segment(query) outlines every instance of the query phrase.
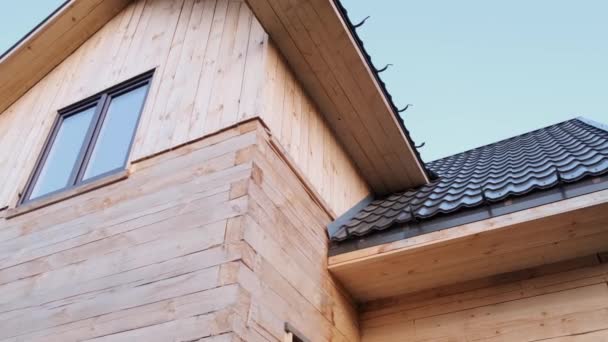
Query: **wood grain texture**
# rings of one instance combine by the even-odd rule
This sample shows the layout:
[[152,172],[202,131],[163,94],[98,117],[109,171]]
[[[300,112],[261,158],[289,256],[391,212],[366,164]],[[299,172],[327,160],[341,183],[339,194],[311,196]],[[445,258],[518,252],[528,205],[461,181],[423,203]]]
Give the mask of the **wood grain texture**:
[[315,341],[358,341],[356,313],[349,299],[329,275],[326,266],[327,239],[325,226],[330,219],[295,173],[271,145],[267,129],[259,119],[250,119],[194,141],[137,161],[126,179],[0,221],[0,341],[169,341],[188,341],[214,337],[219,341],[282,341],[285,321],[296,326]]
[[428,179],[411,146],[399,126],[396,118],[370,67],[365,60],[349,29],[332,1],[318,0],[247,0],[250,6],[291,66],[307,91],[317,104],[334,131],[339,132],[339,138],[374,191],[381,194],[398,191],[424,184]]
[[244,243],[226,243],[226,229],[231,218],[244,215],[249,205],[246,194],[232,192],[232,186],[250,178],[253,164],[247,161],[237,163],[237,155],[258,141],[255,133],[244,124],[221,132],[213,136],[136,163],[129,178],[0,222],[0,341],[61,341],[104,340],[121,341],[145,340],[149,341],[192,340],[231,332],[234,317],[241,314],[238,308],[245,294],[237,284],[226,281],[224,275],[231,262],[245,258],[247,247]]
[[[346,287],[356,300],[365,301],[408,293],[464,281],[541,265],[608,250],[608,190],[593,193],[501,216],[419,236],[330,258],[330,270]],[[368,281],[369,277],[374,278],[373,282]]]
[[249,209],[241,222],[231,227],[231,236],[249,245],[253,255],[251,264],[239,264],[234,272],[239,284],[250,294],[249,311],[250,315],[246,330],[258,332],[271,341],[282,341],[285,334],[284,326],[287,322],[311,341],[358,341],[357,313],[349,298],[327,271],[326,257],[328,240],[325,229],[330,218],[312,197],[304,185],[272,146],[266,130],[260,130],[255,148],[249,151],[248,159],[253,163],[252,177],[247,185]]
[[[241,100],[241,93],[254,94],[263,81],[262,56],[257,50],[251,56],[247,54],[250,38],[258,41],[266,36],[243,0],[138,0],[131,3],[90,38],[0,116],[1,143],[4,149],[12,149],[12,153],[3,153],[0,173],[10,186],[0,189],[0,201],[7,204],[15,199],[33,165],[58,110],[64,107],[148,70],[155,69],[153,81],[144,109],[131,156],[132,161],[199,137],[235,123],[240,112],[252,116],[258,113],[255,102]],[[245,69],[247,65],[257,70],[251,71]],[[242,82],[248,74],[247,83]]]
[[63,6],[47,20],[38,27],[26,38],[21,41],[0,59],[0,114],[59,64],[98,30],[123,9],[132,0],[111,0],[107,1],[95,0],[73,0]]
[[59,109],[148,70],[156,69],[129,160],[139,160],[201,137],[248,118],[262,116],[296,165],[337,216],[369,194],[369,188],[325,121],[317,107],[307,95],[293,73],[245,2],[240,0],[138,0],[132,2],[16,102],[0,115],[0,145],[5,152],[0,155],[0,176],[7,181],[0,191],[0,206],[14,206]]
[[350,157],[316,105],[302,86],[284,58],[275,46],[274,42],[270,40],[267,55],[266,78],[264,92],[264,108],[261,117],[268,126],[274,138],[278,140],[291,160],[336,214],[340,215],[370,194],[371,190]]
[[608,335],[608,264],[599,264],[596,254],[591,256],[504,275],[436,289],[405,296],[368,303],[361,313],[362,341],[515,341],[519,342],[534,341],[604,341]]

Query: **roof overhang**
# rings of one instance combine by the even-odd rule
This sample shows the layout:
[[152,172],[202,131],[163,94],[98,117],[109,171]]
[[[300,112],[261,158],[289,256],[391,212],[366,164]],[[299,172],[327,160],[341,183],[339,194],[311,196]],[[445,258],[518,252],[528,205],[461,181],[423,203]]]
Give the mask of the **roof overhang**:
[[127,5],[132,0],[68,0],[9,50],[0,57],[0,114],[66,58]]
[[339,6],[332,0],[247,0],[258,19],[283,54],[308,93],[319,106],[326,119],[360,170],[362,175],[377,194],[385,194],[418,186],[428,182],[428,176],[411,140],[399,119],[395,108],[377,74],[359,43],[352,26]]
[[357,301],[362,302],[405,294],[542,265],[601,252],[608,249],[608,189],[480,221],[330,257],[329,270],[344,286]]
[[[333,0],[246,0],[262,24],[284,55],[309,94],[319,106],[331,126],[371,187],[378,194],[384,194],[417,186],[428,182],[428,176],[407,132],[398,118],[395,108],[359,43],[350,24]],[[5,110],[127,5],[131,0],[70,0],[0,58],[0,113]]]

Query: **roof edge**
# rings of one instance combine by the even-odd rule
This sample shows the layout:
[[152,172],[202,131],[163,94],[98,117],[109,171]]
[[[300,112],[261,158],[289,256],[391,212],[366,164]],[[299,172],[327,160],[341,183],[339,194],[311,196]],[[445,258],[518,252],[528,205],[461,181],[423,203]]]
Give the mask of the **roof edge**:
[[373,195],[370,194],[364,198],[332,222],[327,225],[327,228],[330,239],[334,236],[341,227],[356,215],[364,208],[371,203],[374,199]]
[[0,54],[0,64],[4,58],[10,54],[20,46],[26,43],[29,38],[44,25],[54,17],[58,13],[64,9],[72,0],[66,0],[61,4],[33,28],[24,35],[16,42],[6,50]]
[[580,117],[576,117],[575,119],[593,127],[603,130],[608,132],[608,125],[601,123],[585,117],[583,116],[578,116]]
[[332,239],[328,255],[333,256],[383,244],[405,239],[412,237],[489,219],[577,197],[590,194],[608,189],[608,175],[588,177],[584,180],[573,183],[562,183],[556,187],[543,190],[537,190],[533,194],[512,198],[507,201],[501,201],[481,207],[471,208],[460,213],[447,214],[424,221],[401,224],[395,224],[382,230],[376,230],[361,236],[356,235],[340,241]]
[[0,56],[0,115],[9,107],[42,79],[124,8],[132,0],[67,0],[10,48]]
[[578,121],[585,123],[589,125],[603,130],[608,131],[608,125],[603,124],[581,116],[573,117],[573,118],[560,121],[550,124],[531,130],[492,142],[474,147],[466,150],[443,157],[431,161],[428,163],[432,163],[448,158],[450,158],[456,155],[467,153],[480,149],[506,142],[507,141],[515,139],[524,135],[531,134],[548,128],[554,126],[577,120]]
[[282,0],[246,0],[258,20],[289,65],[301,85],[319,108],[327,124],[335,134],[364,179],[375,194],[382,195],[427,184],[432,180],[413,143],[404,130],[391,99],[377,75],[378,70],[373,67],[340,3],[335,0],[297,0],[290,5]]
[[333,0],[339,13],[349,30],[358,48],[361,52],[377,83],[379,85],[383,95],[390,105],[391,111],[404,135],[418,162],[426,174],[428,180],[434,180],[437,176],[429,170],[424,161],[423,161],[414,141],[405,125],[403,118],[399,114],[399,110],[396,105],[384,82],[380,77],[378,70],[374,65],[371,59],[371,56],[365,48],[362,40],[358,34],[355,27],[351,21],[346,8],[342,5],[341,0]]

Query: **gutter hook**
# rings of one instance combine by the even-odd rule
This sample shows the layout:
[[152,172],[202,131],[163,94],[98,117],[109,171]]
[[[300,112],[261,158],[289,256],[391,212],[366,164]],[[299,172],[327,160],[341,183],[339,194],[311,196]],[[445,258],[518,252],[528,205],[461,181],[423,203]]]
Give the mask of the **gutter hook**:
[[410,106],[413,107],[413,104],[407,104],[404,108],[400,109],[397,110],[398,113],[401,113],[407,111]]
[[554,167],[555,175],[556,173],[557,183],[560,184],[564,183],[564,181],[558,168],[559,167]]
[[362,26],[370,17],[371,16],[368,16],[365,18],[359,23],[355,25],[353,25],[353,28],[356,29]]
[[377,68],[376,72],[378,73],[381,73],[385,71],[391,66],[392,66],[392,64],[388,64],[383,68],[378,70]]
[[409,213],[411,221],[411,222],[418,223],[419,221],[417,217],[416,216],[415,212],[410,204],[409,209]]

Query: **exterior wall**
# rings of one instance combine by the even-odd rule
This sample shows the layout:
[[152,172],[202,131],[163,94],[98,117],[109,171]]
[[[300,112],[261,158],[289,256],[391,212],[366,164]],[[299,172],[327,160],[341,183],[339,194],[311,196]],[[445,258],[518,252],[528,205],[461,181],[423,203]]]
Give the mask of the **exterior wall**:
[[251,293],[251,305],[248,327],[258,332],[270,341],[281,341],[284,334],[284,323],[288,322],[311,341],[358,341],[357,313],[351,301],[330,275],[327,268],[328,237],[325,229],[331,219],[285,161],[285,157],[274,147],[265,131],[258,133],[258,143],[249,155],[253,163],[253,174],[251,180],[245,185],[248,196],[249,209],[242,219],[227,234],[233,242],[244,241],[255,252],[254,261],[251,265],[241,265],[236,272],[240,284]]
[[266,63],[266,73],[264,109],[261,115],[273,134],[281,144],[295,164],[307,178],[320,196],[337,215],[342,214],[370,194],[370,188],[360,175],[357,169],[324,120],[322,114],[303,89],[293,72],[272,41],[270,41]]
[[125,80],[155,68],[155,75],[142,116],[130,160],[136,160],[235,123],[242,118],[256,114],[255,103],[248,101],[259,88],[263,75],[263,42],[267,36],[243,0],[135,0],[18,101],[0,115],[0,143],[1,149],[0,176],[9,186],[0,189],[0,208],[14,200],[33,166],[58,110]]
[[255,132],[246,133],[240,127],[135,164],[127,179],[9,219],[0,217],[0,341],[80,341],[84,340],[119,341],[183,341],[232,332],[231,322],[245,318],[238,305],[247,295],[235,282],[229,283],[224,276],[230,268],[230,262],[245,258],[246,249],[243,243],[225,243],[225,231],[230,219],[247,212],[248,198],[230,191],[241,181],[251,176],[252,162],[237,163],[239,152],[256,142]]
[[[0,255],[0,341],[125,341],[210,340],[282,341],[285,323],[289,323],[313,341],[358,341],[356,312],[348,297],[327,273],[327,223],[370,192],[319,113],[243,0],[136,0],[97,33],[0,116]],[[151,69],[156,69],[125,174],[95,188],[72,189],[68,198],[59,197],[37,209],[34,203],[14,208],[59,109]],[[259,117],[272,123],[265,127]]]
[[213,340],[282,341],[285,323],[289,322],[313,341],[357,341],[356,314],[350,302],[329,276],[326,266],[327,237],[324,230],[329,218],[286,163],[269,142],[269,137],[259,121],[253,120],[133,164],[128,178],[54,204],[10,218],[0,218],[0,341],[168,341],[187,341],[216,336]]
[[[339,215],[370,192],[325,124],[316,108],[304,94],[276,50],[269,45],[268,36],[243,0],[135,0],[33,88],[0,115],[0,178],[6,181],[0,191],[0,208],[14,204],[32,169],[58,110],[148,70],[155,69],[154,79],[142,115],[130,159],[134,161],[197,138],[247,118],[259,115],[265,110],[277,111],[264,115],[265,119],[275,119],[270,127],[285,145],[296,163],[333,210]],[[280,75],[270,88],[265,85],[269,67],[280,70]],[[277,98],[281,106],[265,108],[265,98]],[[315,161],[315,168],[309,166],[309,160]],[[266,88],[273,91],[266,97]],[[279,122],[284,115],[284,123]]]
[[458,285],[397,298],[368,303],[366,309],[361,313],[362,341],[550,341],[554,342],[579,341],[608,341],[608,263],[600,263],[597,255],[588,257]]

